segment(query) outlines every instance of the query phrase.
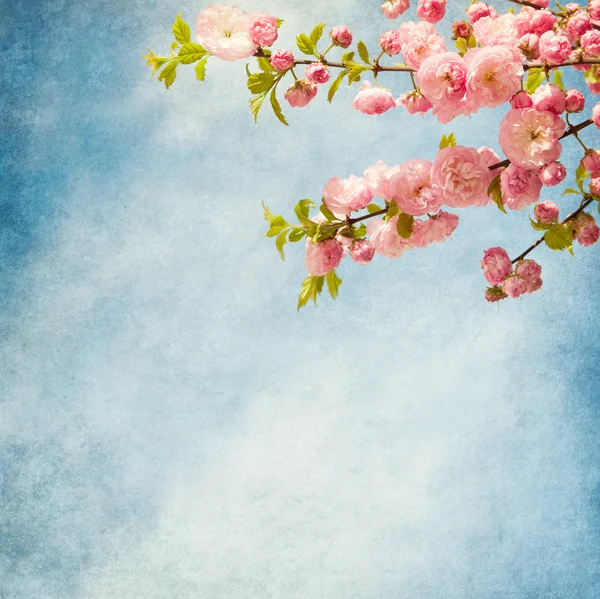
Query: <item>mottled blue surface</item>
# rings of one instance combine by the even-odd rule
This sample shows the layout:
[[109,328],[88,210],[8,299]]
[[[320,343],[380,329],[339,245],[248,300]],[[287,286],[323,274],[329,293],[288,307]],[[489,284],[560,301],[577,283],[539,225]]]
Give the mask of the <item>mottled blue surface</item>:
[[[446,126],[397,111],[372,119],[350,110],[354,90],[342,89],[332,107],[326,104],[323,89],[308,110],[285,110],[292,126],[285,129],[265,110],[256,129],[248,112],[243,65],[209,61],[206,83],[197,83],[184,68],[169,92],[152,80],[140,57],[148,47],[163,52],[171,41],[169,27],[179,10],[190,23],[201,5],[133,0],[126,2],[0,2],[0,33],[2,76],[0,226],[0,595],[1,599],[276,598],[594,598],[600,596],[597,283],[597,248],[576,248],[576,258],[541,248],[535,254],[544,267],[544,288],[533,296],[491,307],[482,301],[481,251],[502,244],[514,255],[535,239],[526,211],[503,216],[492,207],[461,212],[460,228],[447,243],[364,268],[343,264],[341,297],[295,313],[295,303],[303,272],[301,247],[291,247],[285,265],[264,235],[261,200],[275,212],[289,214],[298,198],[317,197],[329,176],[358,173],[380,158],[392,164],[414,157],[433,157],[441,134],[454,131],[463,146],[493,145],[502,110],[485,110]],[[355,1],[283,2],[246,0],[237,4],[250,11],[266,10],[285,18],[284,45],[318,22],[344,23],[371,46],[388,23],[374,6]],[[574,165],[580,156],[575,141],[565,143],[564,161]],[[575,202],[561,197],[562,188],[544,193],[567,211]],[[394,74],[385,79],[398,95],[409,83]],[[592,144],[599,136],[587,129],[583,137]]]

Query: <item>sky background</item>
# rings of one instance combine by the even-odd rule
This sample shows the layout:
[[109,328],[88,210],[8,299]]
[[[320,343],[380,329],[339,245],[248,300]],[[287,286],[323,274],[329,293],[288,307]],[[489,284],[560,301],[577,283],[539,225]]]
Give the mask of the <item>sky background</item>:
[[[205,599],[591,598],[600,596],[600,506],[597,248],[576,248],[576,258],[540,247],[534,255],[543,265],[544,288],[534,295],[492,306],[483,302],[482,250],[500,244],[514,256],[536,239],[525,211],[504,216],[493,207],[460,211],[460,226],[450,241],[391,260],[379,258],[366,269],[348,261],[338,270],[344,281],[337,303],[327,298],[296,313],[296,299],[304,274],[302,244],[291,246],[284,264],[265,233],[261,201],[288,217],[299,198],[318,198],[327,178],[358,174],[380,158],[392,165],[416,157],[433,158],[442,133],[455,132],[461,145],[497,147],[497,126],[505,109],[487,110],[444,126],[399,110],[371,118],[350,109],[355,89],[342,88],[330,107],[324,88],[307,110],[283,108],[292,126],[285,128],[265,108],[255,128],[247,104],[244,64],[209,61],[206,82],[195,82],[192,68],[183,68],[170,91],[152,79],[141,57],[149,48],[164,53],[172,38],[170,27],[178,11],[191,23],[204,4],[166,1],[0,1],[2,94],[0,163],[0,599]],[[318,23],[345,24],[373,50],[380,33],[393,25],[382,16],[377,2],[240,0],[237,4],[250,12],[268,11],[284,19],[281,47]],[[398,96],[410,84],[400,75],[389,75],[383,80]],[[575,141],[565,142],[564,161],[571,166],[580,158]],[[565,211],[574,205],[555,189],[543,192]],[[453,0],[444,27],[461,15]],[[598,133],[586,130],[584,137],[592,145]]]

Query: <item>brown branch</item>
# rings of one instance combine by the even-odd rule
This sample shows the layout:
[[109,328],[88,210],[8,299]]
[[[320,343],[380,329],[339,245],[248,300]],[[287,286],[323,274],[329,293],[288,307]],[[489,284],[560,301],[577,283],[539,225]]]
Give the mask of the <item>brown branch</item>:
[[[588,195],[581,204],[579,208],[564,219],[559,223],[563,225],[577,217],[588,206],[594,201],[594,198]],[[516,258],[512,260],[513,265],[514,264],[526,257],[530,253],[544,241],[545,237],[543,236],[539,239]]]
[[579,61],[567,61],[556,65],[552,65],[545,63],[527,63],[523,65],[524,70],[527,71],[534,68],[546,69],[551,70],[555,68],[567,67],[568,66],[591,65],[596,65],[600,64],[600,59],[583,59]]

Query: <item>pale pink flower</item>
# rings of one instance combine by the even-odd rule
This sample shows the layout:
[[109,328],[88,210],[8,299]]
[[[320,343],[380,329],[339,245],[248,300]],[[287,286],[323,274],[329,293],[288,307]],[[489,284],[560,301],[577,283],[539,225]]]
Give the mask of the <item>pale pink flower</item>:
[[370,203],[373,197],[372,191],[366,180],[352,175],[348,179],[343,179],[336,177],[331,178],[326,184],[323,190],[323,200],[328,209],[336,215],[346,215],[364,208]]
[[291,107],[304,107],[317,95],[317,85],[307,80],[297,80],[285,91],[284,98],[287,100]]
[[513,109],[517,109],[528,108],[533,106],[533,101],[531,95],[523,90],[516,93],[510,100],[510,104]]
[[328,82],[330,77],[330,74],[327,68],[324,64],[320,62],[316,62],[311,64],[306,67],[305,71],[305,75],[307,79],[313,83],[324,84]]
[[418,90],[414,90],[403,94],[396,101],[397,106],[404,106],[410,115],[419,114],[423,115],[432,108],[431,102]]
[[597,225],[593,216],[589,213],[583,212],[576,217],[573,221],[573,235],[574,239],[583,246],[590,246],[595,244],[598,240],[600,236],[600,230]]
[[506,102],[519,90],[521,83],[521,78],[524,72],[521,58],[516,56],[515,52],[508,48],[500,46],[495,47],[475,48],[468,51],[464,58],[468,71],[466,87],[467,91],[467,100],[474,106],[496,107]]
[[402,44],[400,43],[399,30],[391,30],[383,33],[380,38],[379,44],[384,52],[391,56],[399,54],[402,48]]
[[433,186],[431,179],[432,162],[420,159],[413,159],[399,166],[398,171],[391,177],[390,182],[393,192],[393,197],[399,209],[409,215],[418,216],[437,211],[443,200],[440,189]]
[[258,13],[253,16],[249,26],[250,38],[255,44],[266,47],[271,45],[278,39],[277,22],[277,17],[264,13]]
[[343,246],[335,239],[332,239],[316,243],[307,237],[305,253],[305,263],[308,273],[313,276],[324,276],[338,266],[342,259],[344,252]]
[[531,19],[532,30],[536,35],[540,36],[548,31],[552,31],[556,22],[556,17],[548,10],[534,10]]
[[529,33],[522,36],[518,41],[518,48],[528,60],[535,60],[539,58],[539,36],[533,33]]
[[582,10],[578,10],[569,17],[567,25],[567,31],[574,39],[579,38],[592,29],[592,22],[589,14]]
[[600,0],[589,0],[587,11],[591,18],[595,22],[600,22]]
[[572,88],[565,91],[566,110],[570,113],[577,113],[583,111],[585,104],[585,98],[583,94],[577,89]]
[[600,56],[600,33],[597,29],[593,29],[584,34],[581,38],[581,45],[587,58],[595,58]]
[[581,161],[581,165],[589,172],[594,172],[600,169],[600,152],[593,150],[588,150],[584,157]]
[[559,209],[557,205],[549,200],[536,205],[534,209],[534,214],[537,219],[540,223],[546,224],[550,224],[556,222],[559,216]]
[[566,126],[564,121],[556,115],[550,112],[541,112],[531,108],[524,109],[511,109],[500,124],[499,144],[509,160],[514,163],[525,168],[536,168],[559,158],[562,150],[559,138],[564,134]]
[[394,177],[400,171],[400,166],[388,167],[383,161],[379,161],[364,171],[364,177],[374,194],[388,201],[392,200],[394,196]]
[[464,115],[467,116],[477,112],[477,107],[475,107],[465,98],[459,102],[455,103],[444,102],[434,105],[433,113],[441,124],[446,124],[450,122],[458,116]]
[[446,9],[447,0],[419,0],[417,6],[417,14],[420,19],[430,23],[437,23],[443,19]]
[[412,39],[418,37],[422,37],[427,38],[436,35],[437,32],[435,27],[431,24],[423,21],[406,21],[401,23],[398,30],[400,43],[403,46]]
[[512,271],[512,264],[508,255],[504,249],[499,247],[494,247],[485,251],[481,261],[481,265],[485,279],[492,285],[499,285]]
[[459,146],[440,149],[432,169],[431,179],[443,194],[443,200],[445,204],[458,208],[472,206],[482,206],[488,203],[487,188],[489,177],[489,169],[485,164],[482,157],[476,149]]
[[488,168],[500,162],[500,158],[496,152],[491,148],[487,146],[484,146],[480,148],[479,147],[478,151],[484,163]]
[[249,33],[249,28],[252,18],[250,14],[236,7],[221,5],[209,5],[198,14],[196,29],[196,40],[213,55],[223,60],[234,61],[252,56],[256,50],[256,44],[252,40]]
[[590,191],[594,196],[600,197],[600,169],[599,169],[592,172],[590,176]]
[[501,285],[502,291],[508,296],[512,298],[517,298],[524,294],[528,292],[529,286],[527,282],[522,277],[518,276],[510,276],[503,281]]
[[502,171],[500,180],[503,199],[503,203],[505,207],[511,210],[520,210],[529,205],[539,200],[542,184],[535,172],[530,172],[516,164],[512,164]]
[[[446,47],[444,38],[436,32],[424,34],[417,28],[413,28],[413,33],[403,45],[402,50],[405,63],[411,68],[417,70],[421,67],[422,63],[429,57],[439,55],[445,51]],[[399,34],[402,42],[402,29]]]
[[562,114],[565,110],[566,106],[566,100],[565,95],[558,85],[552,84],[546,84],[538,87],[532,95],[533,105],[534,108],[539,111],[548,111],[558,115]]
[[410,6],[410,0],[386,0],[381,6],[382,11],[386,17],[390,19],[394,19],[403,14]]
[[458,104],[464,97],[466,92],[468,68],[463,58],[456,53],[446,52],[426,58],[417,72],[417,79],[420,90],[434,106],[442,104]]
[[532,0],[532,3],[543,8],[548,8],[549,4],[549,0]]
[[552,64],[561,64],[567,60],[571,52],[571,43],[566,36],[558,35],[551,31],[548,31],[540,36],[539,47],[540,56],[543,61]]
[[424,220],[415,220],[413,231],[410,240],[415,247],[422,248],[426,247],[432,243],[445,241],[454,231],[458,225],[459,217],[452,213],[441,211],[435,216]]
[[567,174],[566,168],[559,162],[554,161],[544,165],[538,174],[539,178],[543,185],[548,186],[554,186],[560,184],[565,178]]
[[292,51],[287,49],[278,49],[271,55],[270,60],[270,64],[278,71],[282,72],[287,70],[294,66],[294,56]]
[[597,128],[600,128],[600,102],[596,104],[592,110],[592,120],[594,124],[595,124]]
[[530,294],[540,289],[542,285],[541,272],[542,274],[542,266],[533,260],[520,260],[515,267],[515,273],[525,281],[527,285],[526,293]]
[[518,33],[519,36],[522,37],[527,34],[533,33],[532,17],[536,10],[530,7],[522,6],[520,12],[516,16],[513,24]]
[[492,303],[500,301],[509,297],[504,293],[500,287],[495,286],[490,288],[486,289],[485,296],[486,301]]
[[478,20],[474,25],[474,34],[478,42],[484,46],[504,46],[515,49],[517,48],[519,37],[517,30],[514,25],[515,15],[508,13],[496,18],[488,17],[484,17]]
[[490,17],[495,18],[498,16],[494,8],[490,6],[484,2],[477,2],[470,5],[467,9],[467,15],[470,21],[474,24],[484,17]]
[[353,261],[363,266],[371,262],[375,253],[375,249],[369,240],[355,240],[350,247],[350,256]]
[[346,26],[336,26],[331,29],[330,36],[335,45],[345,49],[349,47],[352,44],[353,38],[352,34]]
[[370,220],[367,228],[371,243],[374,248],[376,253],[389,258],[399,258],[407,249],[411,249],[413,246],[409,239],[405,239],[400,236],[397,231],[397,224],[398,216],[395,216],[386,223],[383,219],[374,219]]
[[395,100],[390,90],[379,87],[373,87],[369,81],[364,81],[358,93],[353,102],[352,107],[356,110],[369,115],[379,115],[396,106]]

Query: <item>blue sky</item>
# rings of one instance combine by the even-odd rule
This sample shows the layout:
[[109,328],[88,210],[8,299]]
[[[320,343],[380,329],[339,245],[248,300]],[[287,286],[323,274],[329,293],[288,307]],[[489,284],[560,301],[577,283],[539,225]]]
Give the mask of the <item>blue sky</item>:
[[[298,198],[317,198],[327,178],[359,173],[379,158],[393,164],[417,157],[433,157],[441,134],[454,131],[463,146],[493,145],[502,109],[444,125],[395,111],[377,118],[357,114],[349,107],[355,90],[342,89],[331,107],[322,92],[308,110],[285,110],[292,126],[284,128],[266,110],[255,128],[248,109],[243,64],[209,63],[204,84],[183,69],[171,91],[152,81],[140,55],[168,48],[171,22],[180,10],[190,23],[201,6],[175,2],[69,2],[5,3],[0,10],[1,63],[11,74],[3,80],[0,259],[2,272],[0,360],[0,595],[1,599],[257,598],[472,598],[595,597],[600,593],[598,423],[596,248],[576,250],[576,258],[539,248],[545,284],[538,294],[497,307],[485,304],[479,261],[484,248],[502,244],[513,255],[535,240],[526,211],[503,216],[494,207],[460,212],[460,227],[449,242],[365,267],[343,264],[341,298],[296,313],[295,302],[304,271],[301,247],[291,247],[283,264],[265,234],[260,201],[289,216]],[[250,11],[267,11],[285,19],[283,45],[319,22],[347,25],[371,47],[389,23],[374,6],[358,2],[247,2],[237,4]],[[579,153],[573,140],[565,144],[564,162],[574,165]],[[568,210],[572,205],[553,189],[544,195]],[[408,83],[390,75],[387,80],[398,95]]]

